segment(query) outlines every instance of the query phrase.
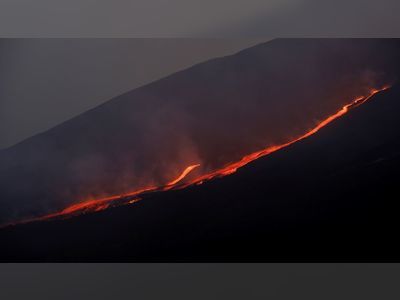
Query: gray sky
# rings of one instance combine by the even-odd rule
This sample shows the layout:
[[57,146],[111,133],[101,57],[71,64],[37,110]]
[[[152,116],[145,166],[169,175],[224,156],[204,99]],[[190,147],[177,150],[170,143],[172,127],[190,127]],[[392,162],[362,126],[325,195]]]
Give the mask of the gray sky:
[[[75,36],[96,37],[100,36],[115,37],[127,36],[142,37],[195,37],[204,36],[209,37],[214,30],[223,31],[227,28],[232,28],[244,21],[259,17],[260,12],[273,13],[280,13],[288,8],[304,0],[205,0],[201,1],[195,0],[137,0],[133,1],[121,0],[71,0],[67,1],[55,0],[2,0],[0,4],[0,34],[16,36],[34,36],[45,37]],[[15,23],[15,16],[19,16],[19,20]]]
[[256,39],[251,39],[4,39],[0,40],[0,148],[6,148],[30,136],[50,128],[57,124],[104,102],[117,95],[163,77],[169,74],[214,57],[228,55],[268,39]]
[[322,37],[354,37],[361,36],[368,37],[399,36],[398,15],[400,4],[398,0],[266,0],[115,0],[34,0],[0,0],[0,35],[18,37],[149,37],[248,37],[252,36],[295,37],[317,36]]

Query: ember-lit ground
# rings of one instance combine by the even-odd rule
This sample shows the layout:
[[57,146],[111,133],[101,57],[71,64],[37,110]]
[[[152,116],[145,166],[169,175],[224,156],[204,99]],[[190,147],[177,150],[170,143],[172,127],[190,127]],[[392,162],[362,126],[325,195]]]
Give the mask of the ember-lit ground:
[[400,205],[394,196],[397,190],[397,171],[400,166],[399,120],[397,114],[400,104],[400,87],[395,85],[322,128],[315,134],[269,155],[256,160],[240,169],[234,174],[182,189],[144,194],[143,200],[130,205],[113,208],[68,219],[33,223],[6,228],[0,231],[0,239],[8,246],[1,249],[2,261],[237,261],[400,261],[398,244],[395,237],[400,226],[397,216]]
[[227,165],[210,173],[196,177],[190,180],[185,180],[186,176],[195,169],[201,165],[199,164],[191,165],[185,168],[181,174],[175,179],[163,186],[158,187],[156,186],[138,190],[132,192],[99,199],[93,199],[81,202],[68,207],[59,212],[55,213],[4,225],[7,226],[26,223],[43,221],[55,218],[64,218],[73,217],[84,213],[97,212],[112,207],[120,205],[133,204],[142,199],[141,196],[145,193],[165,191],[176,189],[182,189],[194,185],[199,185],[205,182],[216,178],[220,178],[234,173],[240,168],[252,162],[257,159],[289,146],[310,136],[316,133],[322,128],[348,112],[352,109],[366,102],[376,94],[384,91],[390,88],[389,84],[379,88],[375,88],[370,90],[369,94],[362,96],[356,98],[345,105],[339,110],[318,123],[315,127],[311,129],[302,135],[281,145],[271,146],[245,156],[240,160]]
[[400,227],[397,215],[400,205],[396,198],[400,165],[400,101],[400,79],[399,41],[365,39],[282,39],[259,45],[231,56],[208,61],[117,97],[98,107],[0,153],[0,240],[4,246],[0,250],[2,261],[133,261],[137,262],[212,261],[400,261],[400,251],[395,238]]

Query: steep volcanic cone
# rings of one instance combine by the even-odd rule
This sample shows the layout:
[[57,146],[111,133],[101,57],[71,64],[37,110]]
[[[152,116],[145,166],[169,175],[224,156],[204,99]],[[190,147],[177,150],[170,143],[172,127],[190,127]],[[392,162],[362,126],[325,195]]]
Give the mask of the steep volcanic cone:
[[221,168],[206,174],[198,176],[190,180],[183,182],[186,177],[195,169],[201,166],[198,164],[187,166],[177,178],[162,186],[156,186],[138,190],[130,193],[112,196],[105,198],[89,200],[78,203],[68,207],[59,212],[43,216],[22,221],[14,224],[51,219],[59,217],[69,217],[78,215],[83,213],[100,211],[112,206],[127,204],[132,204],[142,199],[139,197],[145,193],[166,191],[172,189],[181,189],[193,185],[201,184],[209,180],[226,176],[234,173],[240,168],[259,158],[270,154],[304,139],[316,133],[321,129],[350,111],[352,109],[364,103],[370,99],[376,94],[385,91],[391,87],[387,85],[380,88],[371,89],[367,95],[361,96],[356,98],[331,115],[322,120],[314,127],[300,136],[280,145],[271,146],[256,152],[246,155],[241,160],[229,164]]
[[308,133],[312,133],[336,117],[335,112],[344,107],[339,116],[353,107],[345,107],[353,99],[369,95],[371,88],[380,87],[396,78],[398,54],[400,50],[400,42],[396,40],[328,39],[283,39],[261,44],[233,55],[205,62],[119,96],[50,130],[0,152],[0,224],[46,215],[65,210],[64,215],[103,209],[120,203],[136,201],[144,193],[179,188],[213,178],[229,174],[250,161],[284,147]]

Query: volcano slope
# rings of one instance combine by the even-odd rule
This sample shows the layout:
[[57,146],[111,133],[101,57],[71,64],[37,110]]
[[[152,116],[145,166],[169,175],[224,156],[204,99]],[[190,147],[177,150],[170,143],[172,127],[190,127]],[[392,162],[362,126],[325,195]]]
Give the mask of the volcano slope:
[[395,39],[277,39],[242,51],[234,55],[210,60],[119,96],[50,130],[0,152],[0,225],[57,212],[83,201],[123,194],[150,186],[164,185],[177,177],[187,166],[201,164],[190,175],[201,175],[241,158],[245,155],[266,147],[284,143],[314,127],[317,121],[325,118],[351,100],[398,77],[400,42]]
[[400,228],[398,190],[400,155],[400,85],[394,84],[390,89],[376,95],[367,102],[323,128],[316,134],[251,163],[232,175],[181,190],[150,194],[141,201],[134,204],[68,219],[32,223],[6,228],[0,231],[1,261],[21,261],[178,262],[245,262],[362,261],[369,262],[400,261],[400,248],[397,241],[397,234]]

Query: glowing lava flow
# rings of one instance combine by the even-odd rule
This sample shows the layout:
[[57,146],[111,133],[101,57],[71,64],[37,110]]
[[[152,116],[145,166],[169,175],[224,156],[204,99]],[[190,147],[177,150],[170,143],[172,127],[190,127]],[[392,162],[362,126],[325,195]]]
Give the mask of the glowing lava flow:
[[[0,227],[4,227],[12,225],[22,224],[37,221],[42,221],[57,218],[72,216],[89,212],[97,212],[118,204],[132,204],[142,199],[138,196],[151,192],[160,191],[164,191],[172,189],[178,186],[178,183],[182,181],[186,176],[201,164],[189,165],[176,179],[161,187],[154,186],[141,189],[131,192],[120,195],[112,196],[99,199],[94,199],[88,200],[74,204],[66,208],[59,212],[57,212],[43,216],[29,219],[14,223],[7,224]],[[122,203],[117,203],[121,201]]]
[[105,198],[88,200],[83,202],[72,205],[59,212],[40,217],[30,219],[8,225],[20,224],[35,221],[46,220],[61,217],[68,217],[90,212],[94,212],[106,209],[107,207],[134,203],[141,200],[141,196],[147,193],[165,191],[173,189],[181,189],[193,185],[198,185],[215,178],[222,177],[234,173],[240,168],[259,158],[270,154],[304,139],[316,133],[322,128],[345,114],[351,109],[364,103],[376,94],[387,89],[391,86],[384,86],[383,88],[371,90],[367,96],[358,97],[348,104],[343,106],[340,110],[323,120],[313,128],[304,134],[286,143],[268,147],[264,149],[245,156],[239,161],[228,164],[221,168],[204,175],[197,177],[192,180],[182,183],[183,179],[196,168],[201,164],[196,164],[186,167],[184,171],[175,179],[163,186],[157,187],[158,186],[149,187],[121,195],[113,196]]
[[314,134],[327,125],[336,119],[346,114],[349,110],[362,104],[367,101],[376,94],[382,91],[386,90],[390,88],[390,86],[385,86],[379,89],[372,89],[368,95],[359,97],[355,99],[348,104],[343,106],[339,111],[323,120],[313,128],[301,136],[283,144],[268,147],[264,149],[250,154],[245,156],[240,160],[236,162],[229,164],[222,168],[208,174],[204,175],[185,185],[188,186],[194,184],[201,184],[206,181],[216,178],[225,176],[234,173],[241,167],[259,158],[270,154],[281,149],[291,145],[308,137]]
[[167,186],[173,186],[185,178],[191,171],[200,166],[200,164],[195,164],[197,165],[192,165],[186,168],[179,177],[167,184]]

